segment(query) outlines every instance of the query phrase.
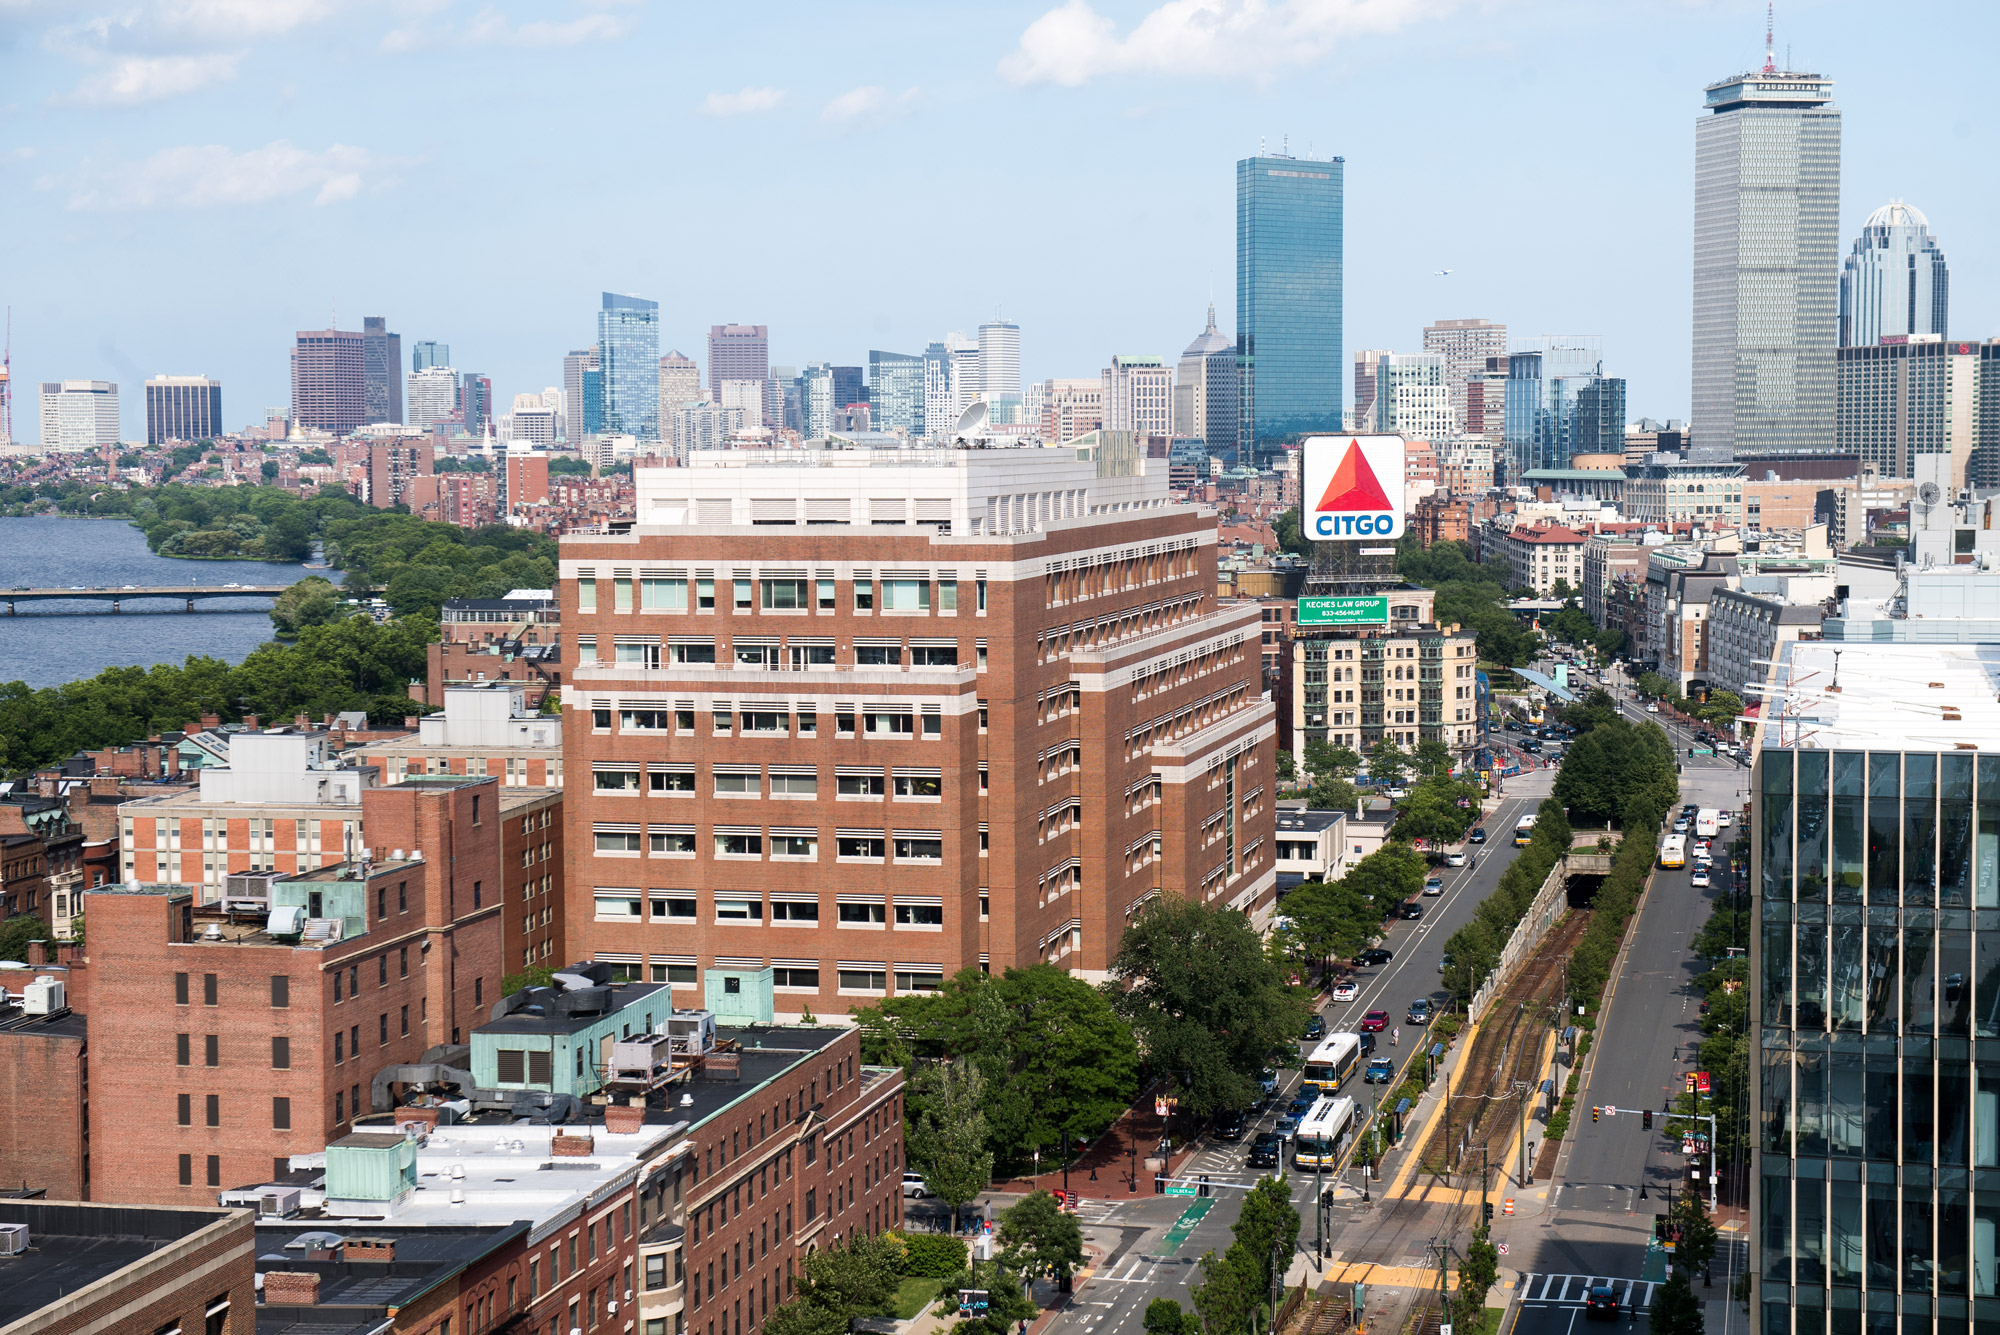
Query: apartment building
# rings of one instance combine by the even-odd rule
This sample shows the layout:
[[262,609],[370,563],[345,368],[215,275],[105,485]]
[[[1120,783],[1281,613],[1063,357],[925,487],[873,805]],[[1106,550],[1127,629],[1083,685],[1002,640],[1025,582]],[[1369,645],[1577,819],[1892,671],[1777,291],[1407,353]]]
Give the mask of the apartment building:
[[1289,716],[1288,736],[1296,750],[1315,740],[1364,752],[1384,740],[1408,751],[1424,740],[1436,740],[1461,752],[1474,744],[1479,731],[1476,694],[1477,636],[1456,626],[1440,627],[1433,622],[1434,590],[1399,586],[1377,593],[1385,618],[1378,624],[1333,630],[1294,629],[1288,690],[1281,693]]
[[1795,641],[1819,639],[1825,611],[1819,602],[1795,602],[1781,594],[1762,595],[1741,589],[1719,588],[1711,594],[1707,628],[1709,682],[1713,688],[1733,692],[1747,703],[1755,703],[1756,696],[1746,688],[1762,685],[1781,645]]
[[1214,512],[1171,500],[1165,459],[1033,448],[937,452],[859,449],[695,454],[686,468],[640,471],[638,521],[627,531],[564,538],[561,617],[578,656],[564,691],[570,772],[590,785],[569,795],[570,953],[626,965],[679,989],[702,990],[709,972],[745,979],[772,968],[777,1011],[839,1014],[856,1001],[933,988],[958,969],[1049,962],[1102,978],[1132,910],[1162,891],[1266,915],[1276,886],[1270,846],[1274,709],[1261,698],[1258,605],[1217,602]]
[[1583,570],[1580,586],[1582,608],[1593,624],[1603,628],[1613,624],[1607,599],[1614,583],[1619,580],[1643,579],[1647,566],[1647,548],[1634,537],[1616,533],[1595,533],[1585,541],[1581,557]]
[[1575,589],[1585,581],[1584,555],[1588,537],[1559,523],[1516,524],[1495,535],[1492,555],[1511,564],[1516,585],[1531,588],[1538,597],[1549,597],[1558,582]]
[[101,1126],[93,1140],[95,1199],[187,1205],[214,1200],[219,1187],[281,1175],[291,1155],[318,1151],[365,1113],[376,1075],[386,1067],[418,1062],[433,1046],[462,1042],[500,995],[501,909],[496,878],[461,884],[449,859],[392,858],[338,864],[296,874],[239,878],[235,891],[256,892],[223,904],[198,904],[187,886],[131,883],[90,890],[84,896],[90,926],[91,1102]]
[[527,681],[499,680],[444,685],[441,711],[418,719],[418,732],[354,749],[346,756],[350,763],[379,768],[384,783],[395,784],[412,775],[437,774],[489,775],[508,787],[563,787],[562,745],[563,719],[530,707]]

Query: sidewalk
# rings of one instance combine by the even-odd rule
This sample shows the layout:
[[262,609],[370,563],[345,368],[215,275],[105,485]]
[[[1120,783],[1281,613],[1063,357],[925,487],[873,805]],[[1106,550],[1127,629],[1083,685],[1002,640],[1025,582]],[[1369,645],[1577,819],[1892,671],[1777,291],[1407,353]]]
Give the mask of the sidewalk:
[[[1154,1155],[1165,1128],[1165,1120],[1153,1112],[1152,1095],[1147,1094],[1069,1165],[1068,1189],[1087,1199],[1124,1200],[1153,1195],[1153,1171],[1146,1167],[1147,1157]],[[1046,1160],[1039,1176],[993,1182],[990,1192],[1019,1196],[1064,1186],[1063,1164]],[[1169,1176],[1180,1168],[1197,1148],[1197,1137],[1189,1135],[1177,1141],[1167,1163]],[[1183,1127],[1193,1124],[1191,1118],[1181,1117],[1176,1120]]]

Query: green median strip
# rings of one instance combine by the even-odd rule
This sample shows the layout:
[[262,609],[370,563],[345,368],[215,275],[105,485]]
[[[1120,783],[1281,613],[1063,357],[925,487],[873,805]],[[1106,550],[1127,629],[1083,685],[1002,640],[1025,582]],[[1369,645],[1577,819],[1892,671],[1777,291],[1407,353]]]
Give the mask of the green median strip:
[[1166,1234],[1154,1255],[1162,1258],[1172,1256],[1180,1247],[1213,1205],[1213,1199],[1203,1198],[1188,1207]]

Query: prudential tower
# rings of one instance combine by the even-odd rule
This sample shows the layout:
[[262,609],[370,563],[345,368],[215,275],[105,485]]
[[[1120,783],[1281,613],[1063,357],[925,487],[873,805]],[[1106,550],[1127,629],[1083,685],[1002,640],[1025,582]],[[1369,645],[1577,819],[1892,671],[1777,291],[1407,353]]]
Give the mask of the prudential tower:
[[1832,103],[1832,82],[1817,74],[1779,71],[1769,53],[1762,69],[1710,84],[1696,131],[1693,303],[1692,422],[1694,444],[1729,448],[1737,456],[1824,451],[1834,443],[1839,256],[1840,112]]

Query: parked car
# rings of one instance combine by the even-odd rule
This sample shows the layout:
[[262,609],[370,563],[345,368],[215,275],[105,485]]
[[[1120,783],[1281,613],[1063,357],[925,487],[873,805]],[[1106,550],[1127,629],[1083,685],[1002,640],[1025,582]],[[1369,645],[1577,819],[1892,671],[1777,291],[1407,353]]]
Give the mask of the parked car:
[[1214,1134],[1218,1139],[1232,1142],[1240,1139],[1247,1126],[1247,1114],[1242,1109],[1222,1113],[1215,1123]]
[[1354,958],[1356,964],[1365,967],[1377,967],[1388,964],[1393,958],[1393,952],[1378,947],[1368,949],[1358,953]]
[[1427,1025],[1433,1016],[1432,1003],[1429,998],[1419,998],[1412,1002],[1406,1016],[1406,1022],[1415,1025]]
[[1339,1003],[1352,1003],[1358,994],[1358,987],[1353,981],[1343,981],[1334,986],[1331,997],[1332,1001]]
[[1325,1034],[1326,1026],[1324,1019],[1315,1012],[1310,1018],[1304,1030],[1303,1037],[1306,1041],[1317,1041]]
[[1402,904],[1398,912],[1402,919],[1412,921],[1421,920],[1423,916],[1423,906],[1418,900]]
[[1279,1136],[1269,1131],[1258,1135],[1253,1142],[1246,1160],[1246,1166],[1252,1168],[1278,1166],[1281,1150],[1281,1142]]
[[1444,892],[1444,884],[1442,878],[1438,876],[1431,876],[1426,879],[1423,888],[1423,894],[1427,896],[1438,896]]
[[1442,953],[1438,967],[1438,970],[1441,975],[1452,964],[1452,955],[1447,951]]
[[1617,1321],[1619,1314],[1619,1304],[1616,1291],[1608,1285],[1602,1285],[1591,1288],[1585,1304],[1586,1320],[1602,1320]]
[[921,1199],[932,1195],[921,1173],[904,1172],[902,1179],[902,1193],[906,1198]]
[[1378,1057],[1370,1060],[1364,1072],[1364,1083],[1375,1084],[1383,1084],[1394,1083],[1395,1069],[1392,1059],[1384,1057]]
[[1389,788],[1386,792],[1386,796],[1392,801],[1401,801],[1409,797],[1410,791],[1406,786],[1399,785]]
[[1468,855],[1464,850],[1455,850],[1447,853],[1446,858],[1446,866],[1453,868],[1462,868],[1467,865]]
[[[1657,714],[1661,712],[1657,702],[1648,703],[1646,712],[1653,714]],[[1614,1301],[1614,1315],[1615,1313],[1615,1299]]]
[[1467,836],[1467,842],[1474,845],[1481,844],[1487,841],[1487,833],[1483,827],[1474,827]]
[[1264,1095],[1268,1097],[1276,1093],[1277,1083],[1277,1077],[1275,1071],[1268,1067],[1261,1070],[1258,1074],[1257,1081]]
[[1517,743],[1518,750],[1528,754],[1538,754],[1543,750],[1540,742],[1532,738],[1526,738]]
[[1360,1028],[1363,1033],[1378,1033],[1387,1028],[1390,1018],[1389,1011],[1378,1009],[1367,1012],[1361,1024]]
[[1695,888],[1709,888],[1711,884],[1711,877],[1709,869],[1703,866],[1698,866],[1691,874],[1691,885]]

